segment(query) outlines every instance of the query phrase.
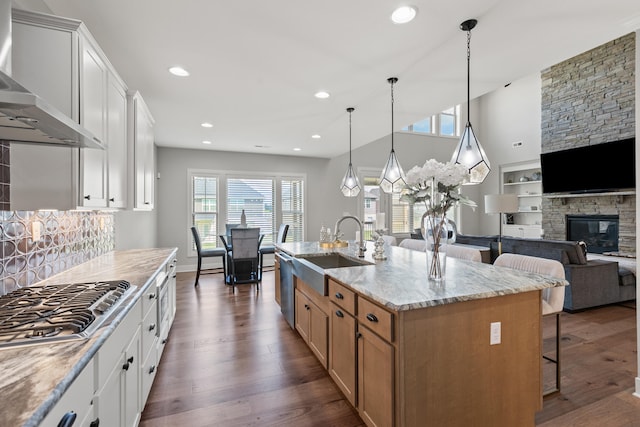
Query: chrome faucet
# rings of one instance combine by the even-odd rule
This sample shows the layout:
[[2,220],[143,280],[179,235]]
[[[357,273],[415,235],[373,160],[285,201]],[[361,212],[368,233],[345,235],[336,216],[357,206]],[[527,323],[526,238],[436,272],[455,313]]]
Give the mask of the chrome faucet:
[[339,227],[342,222],[346,219],[350,218],[356,221],[359,227],[360,231],[360,236],[358,256],[359,257],[363,258],[366,250],[366,246],[364,242],[363,224],[357,217],[350,215],[346,215],[341,218],[336,222],[334,230],[335,230],[335,240],[337,240],[341,234]]

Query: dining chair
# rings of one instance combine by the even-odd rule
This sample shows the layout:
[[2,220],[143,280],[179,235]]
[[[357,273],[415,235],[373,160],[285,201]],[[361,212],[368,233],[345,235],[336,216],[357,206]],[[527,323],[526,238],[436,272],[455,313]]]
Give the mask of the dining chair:
[[[555,358],[548,357],[543,354],[543,358],[555,364],[556,369],[555,388],[543,391],[544,396],[560,391],[560,384],[561,380],[560,371],[560,341],[561,337],[560,318],[560,314],[563,310],[564,299],[565,295],[565,288],[562,286],[559,287],[547,288],[542,291],[542,316],[555,315],[556,324],[555,347]],[[504,253],[495,260],[494,265],[507,267],[539,274],[565,279],[565,274],[563,265],[558,261],[549,259],[517,254]]]
[[255,283],[259,291],[259,247],[261,238],[260,233],[260,228],[233,228],[231,231],[231,251],[229,251],[229,259],[231,264],[229,268],[229,281],[232,286],[233,292],[235,292],[235,285],[246,283]]
[[198,259],[197,266],[197,272],[195,281],[194,286],[197,286],[199,283],[199,279],[201,272],[202,262],[202,258],[209,257],[221,257],[222,261],[224,277],[226,278],[226,262],[225,258],[226,254],[226,250],[224,248],[220,248],[202,249],[200,237],[197,228],[192,225],[191,230],[196,247]]
[[[259,249],[260,257],[259,280],[262,281],[263,265],[263,258],[265,254],[275,254],[275,245],[268,245]],[[289,224],[282,224],[279,226],[276,243],[285,243],[289,227]]]
[[453,244],[448,244],[446,250],[446,256],[454,258],[467,260],[477,262],[482,262],[482,256],[480,250],[473,248],[469,248],[464,246]]

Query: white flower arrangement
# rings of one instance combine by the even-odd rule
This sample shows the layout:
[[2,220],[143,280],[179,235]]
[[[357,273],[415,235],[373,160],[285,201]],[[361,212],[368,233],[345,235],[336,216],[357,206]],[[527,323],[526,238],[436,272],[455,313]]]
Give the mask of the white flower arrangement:
[[[421,166],[415,166],[406,173],[406,185],[402,192],[400,200],[413,204],[417,202],[424,202],[428,213],[435,215],[444,215],[449,208],[459,203],[475,208],[477,204],[460,193],[459,188],[463,183],[468,181],[470,177],[468,169],[464,165],[449,163],[442,163],[430,158]],[[433,200],[431,200],[432,196],[441,195]]]

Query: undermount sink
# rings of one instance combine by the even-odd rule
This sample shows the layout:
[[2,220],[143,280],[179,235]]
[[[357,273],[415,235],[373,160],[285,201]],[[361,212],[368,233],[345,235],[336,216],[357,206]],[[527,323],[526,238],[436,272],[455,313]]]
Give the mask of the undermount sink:
[[371,265],[371,262],[358,259],[351,258],[338,253],[331,253],[329,254],[323,254],[303,256],[296,257],[292,259],[294,267],[294,275],[302,280],[309,285],[321,295],[328,295],[328,289],[325,278],[324,270],[335,268],[342,268]]
[[333,254],[325,255],[307,256],[302,258],[318,266],[323,269],[360,266],[366,265],[370,265],[373,263],[366,261],[362,260],[358,260],[351,258],[345,256],[338,253],[331,253]]

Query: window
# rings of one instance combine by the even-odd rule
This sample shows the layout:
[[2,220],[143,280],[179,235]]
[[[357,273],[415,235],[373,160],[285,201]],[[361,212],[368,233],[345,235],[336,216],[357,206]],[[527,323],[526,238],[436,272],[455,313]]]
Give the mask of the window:
[[[192,225],[196,227],[200,236],[203,249],[215,248],[218,244],[218,231],[217,192],[218,178],[215,176],[192,176],[191,182],[192,188],[192,215],[193,221]],[[192,248],[195,252],[195,242]]]
[[459,118],[459,106],[456,106],[443,111],[439,116],[440,128],[438,133],[442,136],[453,136],[451,137],[459,136],[459,128],[458,124]]
[[[192,222],[198,229],[204,248],[213,248],[222,245],[218,236],[225,232],[225,223],[240,223],[242,211],[244,209],[248,226],[259,227],[264,236],[262,244],[272,244],[275,240],[279,223],[290,224],[286,241],[304,241],[304,208],[305,204],[304,193],[305,175],[291,176],[245,174],[241,175],[217,171],[189,170],[192,200],[191,211]],[[195,256],[195,243],[191,249],[189,255]]]
[[439,114],[431,116],[408,126],[402,129],[403,131],[443,136],[460,137],[460,106],[458,105],[443,111]]
[[274,179],[270,178],[227,178],[227,223],[240,223],[242,211],[244,210],[248,227],[260,227],[260,233],[264,235],[262,244],[273,244],[273,238],[275,218],[273,209],[274,201]]
[[379,186],[379,177],[368,176],[364,176],[362,180],[363,184],[363,197],[364,213],[362,217],[364,221],[363,226],[364,231],[363,240],[373,240],[372,234],[375,227],[376,214],[384,211],[381,201],[381,192]]
[[286,242],[300,241],[304,241],[304,181],[299,178],[282,178],[281,184],[282,218],[282,223],[289,224]]

